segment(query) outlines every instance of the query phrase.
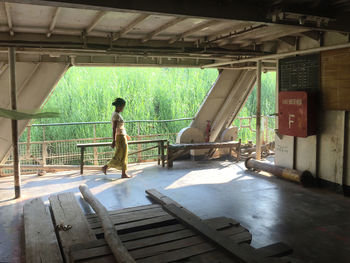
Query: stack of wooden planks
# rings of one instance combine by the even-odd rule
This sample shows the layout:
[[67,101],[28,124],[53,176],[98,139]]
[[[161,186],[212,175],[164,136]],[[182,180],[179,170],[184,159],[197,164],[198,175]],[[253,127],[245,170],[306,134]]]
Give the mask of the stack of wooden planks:
[[[119,239],[129,255],[133,258],[133,262],[251,262],[298,262],[285,256],[293,251],[283,243],[279,243],[255,250],[250,244],[252,237],[248,230],[232,219],[224,217],[202,220],[173,200],[155,190],[146,190],[147,194],[157,204],[153,204],[113,211],[108,211],[108,218],[112,223]],[[110,245],[104,238],[106,231],[102,224],[100,214],[90,214],[84,215],[73,193],[63,193],[49,198],[53,221],[51,221],[50,212],[40,199],[35,199],[27,203],[24,209],[26,249],[26,258],[28,262],[117,262]]]

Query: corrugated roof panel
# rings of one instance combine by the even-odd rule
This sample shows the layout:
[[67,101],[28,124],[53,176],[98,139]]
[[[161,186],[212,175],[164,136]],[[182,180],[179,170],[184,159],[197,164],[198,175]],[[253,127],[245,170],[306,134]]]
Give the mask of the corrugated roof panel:
[[91,22],[94,18],[97,12],[97,11],[94,10],[80,9],[62,8],[62,9],[59,14],[57,19],[56,26],[58,28],[65,28],[80,29],[82,30],[86,28]]
[[19,26],[24,26],[28,27],[32,26],[37,27],[49,27],[55,7],[36,6],[32,5],[20,4],[10,4],[11,10],[11,16],[14,27]]

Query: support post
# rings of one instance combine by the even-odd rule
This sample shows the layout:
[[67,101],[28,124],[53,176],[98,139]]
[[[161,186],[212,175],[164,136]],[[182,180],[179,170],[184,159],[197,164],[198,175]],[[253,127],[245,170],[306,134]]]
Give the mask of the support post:
[[260,59],[257,63],[257,83],[256,102],[256,159],[259,160],[261,159],[261,78],[262,66],[262,62]]
[[47,162],[47,145],[45,141],[46,141],[45,129],[45,125],[43,128],[43,134],[42,149],[42,160],[43,164],[42,162],[43,167],[46,166]]
[[[141,152],[142,148],[141,144],[137,144],[137,152],[138,150],[137,158],[137,162],[140,163],[142,162],[142,157]],[[137,140],[141,140],[140,133],[140,122],[137,122]]]
[[80,168],[80,174],[83,174],[84,164],[84,155],[85,147],[81,147],[81,153]]
[[[18,132],[18,121],[13,119],[11,121],[12,132],[13,154],[13,162],[14,178],[15,198],[19,198],[21,195],[21,187],[20,170],[19,155]],[[17,110],[17,100],[16,77],[16,65],[15,50],[13,46],[8,49],[9,56],[8,60],[9,62],[9,66],[11,94],[11,110]]]
[[30,153],[31,137],[31,125],[28,125],[27,128],[27,142],[26,153],[26,157],[27,159],[30,158]]
[[162,141],[161,144],[161,155],[162,167],[165,167],[165,160],[164,147],[165,149],[164,141]]
[[[98,158],[98,151],[97,147],[94,147],[93,151],[94,153],[94,165],[98,166],[99,165]],[[94,124],[93,127],[93,134],[94,138],[93,142],[95,143],[97,142],[96,137],[97,139],[96,132],[96,124]]]
[[158,165],[160,165],[161,161],[161,154],[160,156],[161,152],[161,145],[159,141],[158,143],[158,156],[157,157],[158,161]]

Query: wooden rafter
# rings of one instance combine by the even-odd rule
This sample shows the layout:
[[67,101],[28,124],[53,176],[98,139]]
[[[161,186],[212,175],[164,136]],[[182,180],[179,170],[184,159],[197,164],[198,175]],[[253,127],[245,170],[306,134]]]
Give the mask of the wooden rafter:
[[226,28],[207,37],[206,36],[206,40],[210,42],[214,42],[219,41],[223,37],[233,33],[238,30],[241,30],[247,27],[252,26],[252,23],[250,22],[238,22],[238,23]]
[[126,26],[113,36],[113,41],[117,40],[122,37],[128,33],[137,25],[143,21],[150,16],[146,14],[142,14],[139,16]]
[[303,35],[313,40],[318,41],[320,40],[320,32],[318,31],[312,30],[314,31],[307,31],[302,33],[302,35]]
[[181,17],[177,17],[179,18],[176,18],[159,27],[153,31],[149,33],[146,37],[142,39],[142,43],[144,43],[148,41],[157,35],[169,28],[185,20],[187,18]]
[[[298,34],[299,34],[308,30],[307,28],[296,28],[287,26],[283,26],[277,30],[275,33],[269,33],[268,31],[259,37],[251,39],[246,39],[242,42],[240,46],[243,47],[249,46],[253,44],[260,44],[264,42],[276,40],[287,40],[286,38],[284,39],[283,38],[288,36],[292,36]],[[243,39],[239,39],[240,42]]]
[[88,34],[96,27],[96,26],[102,19],[107,13],[106,11],[100,11],[95,17],[91,23],[86,29],[85,31],[87,35]]
[[61,9],[62,8],[58,7],[54,10],[50,24],[49,29],[46,35],[49,38],[51,36],[55,27],[59,13],[60,13]]
[[192,28],[169,40],[169,44],[171,44],[186,37],[195,33],[202,30],[214,25],[215,25],[222,22],[221,21],[215,20],[211,20],[207,22],[203,22],[196,26]]
[[10,4],[6,2],[5,1],[4,5],[7,18],[8,25],[9,29],[9,32],[11,36],[14,36],[13,26],[10,8]]
[[235,43],[235,40],[238,39],[244,39],[248,38],[252,35],[254,35],[261,31],[265,31],[267,26],[266,24],[254,24],[247,27],[245,27],[241,30],[235,32],[230,36],[228,38],[224,39],[218,43],[218,46],[223,46]]
[[283,42],[291,46],[295,46],[296,44],[296,37],[294,36],[284,36],[279,38],[278,39],[278,40]]

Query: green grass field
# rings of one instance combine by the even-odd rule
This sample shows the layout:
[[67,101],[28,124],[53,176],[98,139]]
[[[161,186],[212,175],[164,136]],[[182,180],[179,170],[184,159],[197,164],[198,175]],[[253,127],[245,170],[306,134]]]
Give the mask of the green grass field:
[[[160,68],[92,68],[72,67],[62,78],[44,106],[44,110],[54,110],[60,112],[60,117],[55,119],[41,119],[33,123],[57,123],[103,121],[109,121],[114,109],[111,104],[115,97],[122,97],[128,102],[123,114],[124,120],[153,120],[174,119],[194,116],[208,91],[218,76],[218,71],[214,69]],[[91,127],[80,125],[71,126],[46,128],[45,134],[46,140],[82,138],[92,137],[92,131]],[[274,113],[275,73],[263,74],[262,113],[267,114]],[[183,127],[188,125],[189,121],[166,125],[151,126],[153,132],[163,133],[168,132],[177,132]],[[255,115],[255,91],[253,91],[239,116],[248,116]],[[106,130],[105,125],[97,126],[97,137],[110,136],[110,129]],[[32,131],[32,141],[42,139],[42,130],[34,127]],[[247,130],[240,132],[243,141],[252,136],[251,132]],[[136,128],[132,128],[131,135],[136,132]]]

